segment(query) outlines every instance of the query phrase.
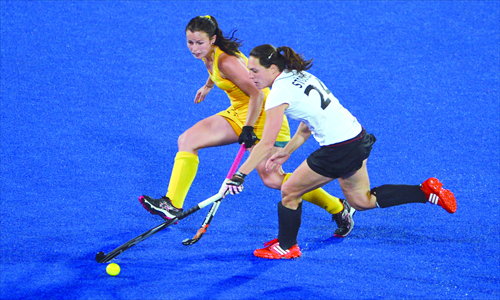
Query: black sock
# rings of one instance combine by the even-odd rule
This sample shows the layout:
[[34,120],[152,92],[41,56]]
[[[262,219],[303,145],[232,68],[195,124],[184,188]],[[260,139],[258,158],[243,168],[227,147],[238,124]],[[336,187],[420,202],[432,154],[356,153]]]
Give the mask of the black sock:
[[301,202],[296,210],[294,210],[284,207],[281,201],[278,204],[279,230],[278,239],[280,246],[284,251],[297,244],[297,240],[298,232],[301,224],[302,204]]
[[381,185],[383,186],[372,188],[371,193],[377,197],[377,205],[382,208],[396,206],[404,204],[413,203],[425,203],[428,201],[423,191],[421,190],[419,185]]

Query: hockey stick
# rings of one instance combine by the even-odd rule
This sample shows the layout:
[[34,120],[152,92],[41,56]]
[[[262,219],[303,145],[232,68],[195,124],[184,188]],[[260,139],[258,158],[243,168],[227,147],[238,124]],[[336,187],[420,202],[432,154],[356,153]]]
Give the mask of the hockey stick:
[[[193,244],[200,240],[207,230],[219,206],[222,199],[219,199],[213,203],[211,208],[209,211],[200,228],[192,239],[186,239],[182,241],[182,245],[188,246]],[[222,193],[226,183],[228,179],[230,179],[236,170],[231,169],[228,173],[218,193]]]
[[[186,246],[192,245],[200,240],[201,238],[206,232],[219,206],[222,199],[221,199],[214,202],[205,219],[200,228],[192,239],[186,239],[182,241],[182,244]],[[218,193],[222,193],[223,190],[227,181],[232,177],[236,170],[236,167],[234,170],[232,169],[227,173],[226,179],[223,183]]]
[[[214,202],[205,219],[200,228],[192,239],[186,239],[182,241],[182,244],[186,246],[191,245],[199,241],[206,231],[218,208],[222,199],[221,199]],[[230,179],[236,170],[236,167],[235,169],[231,168],[226,177],[226,178],[220,188],[219,193],[222,193],[226,183],[228,179]]]
[[181,243],[186,246],[192,245],[200,240],[201,238],[206,232],[210,224],[210,223],[214,216],[220,204],[221,200],[218,200],[214,202],[205,219],[201,226],[195,235],[192,239],[184,239]]
[[[152,235],[166,228],[182,219],[207,206],[223,198],[222,189],[218,193],[207,199],[199,203],[193,207],[188,210],[183,212],[179,216],[169,220],[153,228],[131,240],[120,246],[110,252],[106,254],[102,251],[98,252],[95,257],[96,261],[100,263],[105,263],[110,261],[117,256],[133,246],[143,241],[148,238]],[[234,173],[240,162],[246,149],[243,143],[230,169],[230,173]]]

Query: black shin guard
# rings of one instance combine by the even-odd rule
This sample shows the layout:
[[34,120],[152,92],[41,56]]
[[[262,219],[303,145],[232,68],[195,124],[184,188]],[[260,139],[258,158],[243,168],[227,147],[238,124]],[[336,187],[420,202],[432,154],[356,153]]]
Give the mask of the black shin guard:
[[382,186],[373,188],[370,193],[377,197],[377,205],[382,208],[396,206],[404,204],[413,203],[425,203],[428,201],[425,195],[421,189],[419,185],[382,185]]
[[297,240],[298,232],[301,224],[302,204],[301,202],[296,210],[294,210],[284,207],[281,201],[278,204],[279,229],[278,240],[282,249],[286,250],[293,246],[293,245],[297,244]]

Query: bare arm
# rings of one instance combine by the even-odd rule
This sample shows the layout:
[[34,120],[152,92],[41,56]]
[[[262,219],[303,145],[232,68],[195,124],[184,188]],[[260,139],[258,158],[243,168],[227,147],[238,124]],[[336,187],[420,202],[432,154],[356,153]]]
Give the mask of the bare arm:
[[214,86],[214,83],[209,76],[204,86],[199,89],[196,94],[194,102],[196,103],[196,104],[201,102],[204,101],[205,97],[211,90]]
[[279,150],[274,154],[270,157],[266,163],[266,171],[273,171],[279,169],[283,163],[287,161],[292,153],[302,145],[310,136],[311,132],[305,123],[301,122],[296,132],[293,137],[290,141],[285,148]]
[[297,130],[293,137],[284,149],[284,152],[289,155],[292,153],[297,149],[310,137],[311,133],[310,129],[308,127],[305,123],[301,122],[299,125]]
[[238,171],[244,174],[248,174],[256,168],[269,154],[272,150],[281,128],[283,120],[284,112],[288,104],[284,104],[266,111],[266,118],[265,125],[263,131],[262,139],[253,149],[247,159],[239,169]]
[[239,58],[234,56],[223,53],[219,59],[219,68],[223,75],[241,89],[244,93],[248,95],[250,99],[245,126],[253,126],[257,120],[261,112],[264,98],[264,93],[256,87],[254,83],[250,80],[248,70]]

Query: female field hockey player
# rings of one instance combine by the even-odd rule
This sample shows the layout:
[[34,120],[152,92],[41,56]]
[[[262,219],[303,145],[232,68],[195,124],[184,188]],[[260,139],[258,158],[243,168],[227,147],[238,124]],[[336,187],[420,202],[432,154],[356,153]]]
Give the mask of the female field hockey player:
[[[199,163],[198,150],[206,148],[232,144],[237,142],[244,143],[246,148],[250,148],[261,138],[265,119],[264,105],[270,88],[258,89],[249,78],[248,68],[246,68],[247,58],[239,51],[240,41],[233,36],[229,38],[224,37],[216,19],[211,16],[199,16],[192,19],[187,25],[185,30],[188,48],[194,57],[203,61],[208,71],[209,76],[205,84],[197,91],[194,102],[198,103],[202,102],[215,85],[225,91],[230,101],[230,105],[227,109],[200,121],[183,133],[178,139],[178,148],[173,167],[166,196],[159,199],[154,199],[148,196],[140,196],[139,200],[146,210],[167,219],[174,218],[181,213],[186,196],[196,175]],[[322,189],[317,189],[303,195],[303,199],[321,207],[333,215],[333,220],[337,222],[338,229],[334,232],[334,236],[345,237],[351,232],[353,225],[352,215],[356,212],[344,201],[330,195]],[[266,186],[275,189],[280,189],[283,183],[288,177],[281,168],[276,168],[272,171],[267,171],[265,167],[265,161],[254,166]],[[283,115],[279,121],[278,129],[267,157],[269,157],[287,144],[290,139],[288,120]]]
[[[295,258],[302,254],[296,242],[301,221],[302,203],[301,197],[306,193],[337,179],[349,204],[357,210],[366,210],[378,207],[383,208],[410,203],[425,203],[430,202],[441,206],[449,213],[456,212],[456,201],[452,192],[442,188],[442,184],[436,178],[429,178],[420,185],[384,185],[371,189],[366,164],[373,145],[376,139],[372,134],[368,134],[353,115],[343,107],[320,80],[306,71],[312,66],[312,60],[306,60],[289,47],[276,48],[269,44],[256,47],[250,52],[247,66],[249,70],[251,79],[259,89],[272,88],[265,105],[266,117],[262,138],[236,173],[226,185],[226,189],[233,195],[242,191],[245,176],[265,160],[268,173],[277,170],[312,134],[321,147],[311,154],[291,175],[281,188],[282,199],[278,204],[279,228],[278,238],[264,244],[264,248],[255,250],[254,256],[271,259]],[[273,144],[279,133],[281,120],[285,114],[289,117],[301,122],[294,136],[284,148],[274,149]]]

